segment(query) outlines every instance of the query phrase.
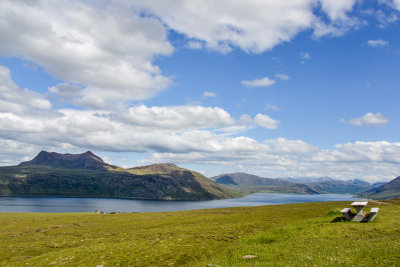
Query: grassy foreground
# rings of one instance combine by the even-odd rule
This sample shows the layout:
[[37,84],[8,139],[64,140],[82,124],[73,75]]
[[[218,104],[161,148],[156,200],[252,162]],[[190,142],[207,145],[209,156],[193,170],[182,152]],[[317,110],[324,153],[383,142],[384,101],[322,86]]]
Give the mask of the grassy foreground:
[[[161,266],[325,266],[400,266],[400,200],[387,202],[371,203],[380,208],[376,221],[371,223],[345,222],[339,219],[341,209],[348,206],[351,202],[336,202],[295,204],[255,207],[159,213],[110,214],[46,214],[42,213],[20,214],[0,213],[0,266]],[[251,254],[258,257],[244,257]]]

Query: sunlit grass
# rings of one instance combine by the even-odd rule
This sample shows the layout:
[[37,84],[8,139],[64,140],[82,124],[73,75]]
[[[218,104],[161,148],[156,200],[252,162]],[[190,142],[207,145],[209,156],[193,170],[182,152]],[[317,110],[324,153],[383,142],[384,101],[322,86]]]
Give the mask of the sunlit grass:
[[[210,264],[225,266],[307,266],[311,265],[346,266],[352,265],[367,266],[400,265],[400,202],[393,202],[389,205],[377,204],[380,208],[376,221],[369,223],[355,223],[338,220],[342,208],[348,206],[349,202],[327,202],[268,206],[160,213],[103,214],[0,214],[0,266],[58,266],[63,265],[80,266],[206,266]],[[258,256],[250,259],[242,259],[246,255]]]

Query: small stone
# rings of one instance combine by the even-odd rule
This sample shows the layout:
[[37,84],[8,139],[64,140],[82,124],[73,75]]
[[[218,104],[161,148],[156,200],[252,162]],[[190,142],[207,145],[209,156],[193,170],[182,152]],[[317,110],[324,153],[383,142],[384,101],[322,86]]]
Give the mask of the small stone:
[[253,255],[246,255],[241,257],[244,259],[247,259],[256,258],[259,256]]

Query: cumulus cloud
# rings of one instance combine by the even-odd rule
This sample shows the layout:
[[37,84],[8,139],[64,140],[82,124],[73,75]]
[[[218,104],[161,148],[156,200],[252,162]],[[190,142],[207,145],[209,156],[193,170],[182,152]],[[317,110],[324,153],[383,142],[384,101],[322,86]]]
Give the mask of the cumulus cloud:
[[0,139],[0,165],[4,166],[5,165],[11,165],[16,163],[17,162],[25,161],[31,159],[31,157],[35,155],[39,149],[41,148],[36,146],[22,142],[20,142],[12,140],[4,140]]
[[120,110],[120,112],[114,113],[110,113],[110,118],[118,120],[122,120],[127,123],[141,126],[162,128],[165,129],[196,129],[203,128],[220,127],[234,124],[234,120],[229,113],[222,109],[217,107],[211,108],[212,107],[194,106],[177,106],[149,107],[142,105],[131,107],[126,110]]
[[258,114],[255,116],[254,121],[256,124],[256,125],[269,129],[277,129],[280,123],[278,120],[273,119],[267,115],[258,113],[260,114]]
[[273,80],[267,77],[264,77],[264,78],[252,80],[247,81],[247,80],[242,81],[241,83],[246,86],[251,87],[268,87],[274,84],[275,84],[275,80]]
[[[352,21],[347,15],[353,8],[355,0],[344,0],[336,1],[322,0],[278,1],[260,1],[254,0],[244,1],[231,1],[227,0],[213,1],[206,0],[199,3],[188,0],[168,0],[160,2],[141,0],[134,0],[135,4],[140,6],[145,10],[150,10],[170,28],[192,39],[204,42],[207,48],[220,51],[226,53],[233,49],[238,48],[250,53],[260,53],[272,48],[280,43],[289,41],[298,33],[307,29],[314,28],[319,31],[318,36],[333,32],[332,29],[343,28]],[[320,5],[322,11],[328,15],[330,22],[324,22],[314,14],[314,9]],[[323,33],[322,28],[327,28],[331,31]],[[319,21],[318,30],[316,27]]]
[[26,89],[21,89],[11,80],[10,73],[9,69],[5,67],[0,65],[0,112],[11,112],[19,114],[39,110],[47,110],[51,108],[51,103],[40,94]]
[[329,0],[322,0],[320,1],[322,9],[323,10],[327,13],[331,20],[344,20],[348,19],[347,13],[352,10],[354,5],[356,2],[356,0],[337,0],[333,1]]
[[160,69],[152,64],[153,56],[158,55],[170,55],[174,49],[168,41],[165,27],[155,18],[141,16],[128,6],[112,3],[106,6],[87,5],[76,1],[51,2],[45,1],[3,1],[0,7],[0,20],[3,22],[0,27],[0,34],[2,38],[0,49],[0,54],[6,56],[18,56],[43,66],[52,76],[84,87],[79,97],[80,104],[97,108],[105,106],[109,100],[123,99],[127,101],[148,98],[171,84],[170,78],[163,76]]
[[378,113],[374,114],[369,112],[362,117],[360,118],[356,118],[346,121],[348,120],[341,119],[341,122],[350,124],[355,126],[374,127],[380,127],[385,125],[391,121],[382,115],[384,114]]
[[[347,12],[351,11],[354,1],[322,1],[312,0],[290,1],[259,1],[253,0],[244,2],[224,0],[218,1],[202,1],[201,5],[189,0],[144,1],[144,0],[104,2],[100,4],[86,1],[72,1],[52,2],[40,0],[27,2],[5,0],[0,7],[0,18],[3,22],[0,27],[0,34],[3,38],[0,47],[0,55],[20,57],[43,67],[54,77],[64,81],[60,84],[49,88],[51,93],[57,96],[59,100],[98,109],[102,109],[118,101],[128,101],[145,99],[151,97],[172,84],[171,78],[163,75],[159,67],[153,63],[155,57],[161,55],[171,55],[175,50],[167,38],[167,30],[171,29],[188,37],[188,48],[197,49],[205,47],[223,52],[238,48],[250,53],[260,53],[284,42],[290,41],[298,32],[312,28],[316,29],[317,21],[322,20],[313,13],[319,3],[332,22],[345,20]],[[263,78],[260,86],[271,85],[272,80]]]
[[376,40],[368,40],[367,43],[369,46],[376,47],[382,47],[388,45],[389,43],[388,41],[380,39]]

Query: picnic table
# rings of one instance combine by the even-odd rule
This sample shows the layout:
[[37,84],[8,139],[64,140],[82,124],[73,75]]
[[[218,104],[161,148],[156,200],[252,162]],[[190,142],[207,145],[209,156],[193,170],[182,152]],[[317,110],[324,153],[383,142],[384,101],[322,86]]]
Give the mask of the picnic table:
[[371,208],[370,213],[366,214],[364,210],[363,210],[368,204],[367,200],[362,202],[352,202],[351,206],[356,209],[356,214],[351,213],[351,208],[346,208],[341,211],[341,212],[346,220],[351,221],[365,222],[372,221],[374,220],[379,210],[379,208]]
[[363,211],[364,207],[368,205],[368,202],[354,202],[350,205],[355,208],[357,212],[355,216],[353,217],[352,221],[362,221],[366,216],[366,214],[364,210]]

